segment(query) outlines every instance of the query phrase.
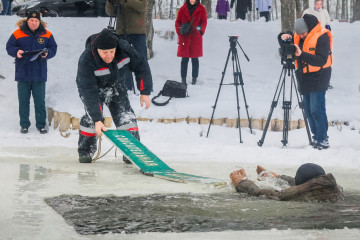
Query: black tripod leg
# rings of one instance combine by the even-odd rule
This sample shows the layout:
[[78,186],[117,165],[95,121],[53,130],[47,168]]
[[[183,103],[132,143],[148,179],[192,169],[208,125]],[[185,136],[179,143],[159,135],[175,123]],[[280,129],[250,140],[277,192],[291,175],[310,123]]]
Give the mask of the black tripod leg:
[[214,106],[213,105],[213,110],[211,118],[208,129],[207,134],[206,138],[207,136],[208,138],[209,133],[213,120],[214,114],[216,109],[217,103],[221,89],[221,87],[222,87],[225,74],[229,59],[231,51],[231,49],[229,49],[228,55],[226,61],[224,69],[222,73],[222,77],[220,82],[218,91]]
[[252,132],[251,121],[249,115],[248,109],[249,107],[247,103],[246,96],[245,96],[244,83],[242,76],[241,68],[240,66],[240,62],[237,54],[236,56],[236,61],[238,68],[238,76],[239,84],[241,85],[243,97],[244,98],[244,102],[247,115],[249,126],[251,134],[254,132]]
[[264,127],[263,133],[261,138],[258,142],[258,146],[262,146],[264,142],[266,135],[271,119],[274,109],[277,105],[281,92],[281,90],[283,86],[285,78],[282,80],[282,76],[284,75],[284,71],[286,75],[285,68],[283,67],[277,86],[273,99],[270,110],[268,115],[267,120]]
[[239,96],[238,85],[240,84],[239,82],[240,74],[238,62],[238,58],[237,53],[235,48],[232,52],[232,60],[234,83],[236,91],[237,109],[238,119],[237,123],[238,122],[239,133],[240,143],[243,143],[241,135],[240,116],[240,111]]
[[291,101],[283,101],[284,116],[283,125],[283,138],[281,142],[283,143],[283,146],[286,146],[288,142],[288,137],[289,125],[289,121],[291,105]]
[[298,93],[297,82],[295,80],[296,74],[294,78],[293,70],[292,73],[292,81],[293,81],[296,94],[299,106],[299,109],[300,107],[302,112],[304,123],[305,123],[305,127],[307,132],[309,143],[309,145],[312,145],[313,142],[312,141],[310,130],[306,114],[304,109],[304,105],[301,99],[299,92]]

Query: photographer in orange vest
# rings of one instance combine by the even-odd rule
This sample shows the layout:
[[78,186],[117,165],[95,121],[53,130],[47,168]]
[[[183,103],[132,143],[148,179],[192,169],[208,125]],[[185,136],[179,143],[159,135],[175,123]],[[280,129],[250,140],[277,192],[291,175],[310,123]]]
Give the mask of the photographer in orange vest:
[[306,14],[301,18],[296,20],[294,25],[295,34],[289,33],[280,33],[278,39],[281,46],[286,39],[292,38],[296,48],[295,59],[296,74],[299,85],[299,90],[302,95],[305,111],[313,136],[314,147],[320,149],[327,149],[329,145],[328,137],[327,133],[328,129],[328,123],[325,104],[325,97],[331,76],[332,54],[332,36],[330,31],[323,27],[316,17],[312,15]]

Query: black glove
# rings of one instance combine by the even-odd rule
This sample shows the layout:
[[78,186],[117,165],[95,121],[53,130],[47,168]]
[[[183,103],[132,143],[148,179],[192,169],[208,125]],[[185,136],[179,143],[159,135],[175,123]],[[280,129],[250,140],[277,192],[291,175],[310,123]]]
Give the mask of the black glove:
[[258,11],[258,8],[256,8],[256,11]]
[[330,25],[325,25],[325,28],[329,30],[330,32],[331,30],[331,29]]
[[268,9],[272,8],[270,7],[272,6],[268,6]]

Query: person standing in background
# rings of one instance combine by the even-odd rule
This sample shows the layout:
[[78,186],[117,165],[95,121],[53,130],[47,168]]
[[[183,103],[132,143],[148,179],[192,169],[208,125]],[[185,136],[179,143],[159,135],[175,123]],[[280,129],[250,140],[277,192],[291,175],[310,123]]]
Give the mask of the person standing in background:
[[[331,24],[330,17],[328,11],[324,8],[323,7],[323,0],[314,0],[314,6],[313,8],[309,8],[305,10],[304,9],[303,15],[308,14],[315,16],[319,21],[320,22],[322,27],[324,27],[330,31],[331,31],[331,29],[330,22]],[[333,89],[333,86],[332,86],[329,81],[329,85],[328,87],[329,89]]]
[[236,2],[235,18],[237,19],[241,18],[239,19],[245,20],[247,11],[252,11],[252,2],[251,0],[235,0],[231,0],[230,8],[233,8],[234,3]]
[[261,17],[265,17],[266,21],[266,22],[270,21],[270,12],[272,5],[272,0],[256,0],[255,5],[257,11],[259,12],[260,16]]
[[230,10],[229,4],[228,0],[218,0],[217,3],[216,7],[216,11],[218,15],[218,19],[225,19],[226,21],[227,17],[227,14]]
[[[105,7],[105,11],[109,16],[113,16],[117,13],[116,29],[116,33],[123,39],[129,42],[133,46],[135,50],[147,60],[146,32],[145,27],[145,0],[107,0]],[[124,80],[127,90],[133,90],[133,81],[132,72],[128,71]],[[149,80],[152,82],[152,79]]]
[[[55,56],[57,51],[57,45],[51,32],[46,29],[46,24],[40,18],[40,11],[33,10],[28,13],[27,18],[22,19],[17,22],[18,29],[13,32],[6,45],[7,54],[15,58],[15,80],[17,82],[19,106],[20,124],[21,128],[20,132],[24,134],[28,133],[28,129],[31,124],[29,119],[30,109],[30,99],[32,94],[34,100],[35,110],[36,127],[41,134],[47,133],[46,124],[46,112],[45,99],[47,75],[47,60]],[[37,50],[39,55],[28,54]]]
[[11,15],[12,6],[11,8],[12,2],[14,0],[1,0],[2,2],[2,12],[0,8],[0,15]]
[[314,6],[313,8],[309,8],[305,10],[304,9],[303,15],[308,14],[315,16],[320,22],[322,27],[324,27],[331,31],[330,22],[330,18],[329,14],[327,10],[323,8],[323,0],[314,0]]
[[182,83],[186,85],[186,80],[189,58],[191,58],[192,62],[192,85],[196,84],[199,71],[199,60],[198,58],[203,56],[203,36],[205,32],[207,24],[207,16],[205,7],[197,0],[186,0],[186,1],[179,11],[176,19],[175,24],[176,31],[178,35],[178,47],[177,56],[182,57],[181,64],[181,75]]

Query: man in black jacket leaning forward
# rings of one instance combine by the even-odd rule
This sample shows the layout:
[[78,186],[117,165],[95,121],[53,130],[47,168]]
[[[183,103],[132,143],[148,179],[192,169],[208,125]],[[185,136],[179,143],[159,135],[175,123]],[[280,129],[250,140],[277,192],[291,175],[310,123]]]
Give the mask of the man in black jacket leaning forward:
[[296,20],[294,28],[296,30],[294,35],[286,33],[280,33],[278,38],[280,45],[284,44],[285,39],[292,38],[296,47],[295,60],[296,73],[299,84],[299,90],[303,98],[304,108],[313,136],[314,147],[320,149],[325,149],[329,147],[328,136],[327,137],[328,125],[325,103],[325,95],[328,88],[331,76],[332,54],[332,36],[330,31],[321,26],[320,23],[314,15],[305,14],[302,18]]
[[[139,134],[135,115],[130,105],[124,81],[125,72],[130,70],[135,73],[136,77],[137,87],[141,93],[140,100],[141,107],[145,103],[147,109],[150,105],[150,100],[149,95],[152,89],[151,72],[148,64],[142,56],[127,42],[119,39],[108,29],[104,29],[100,33],[90,36],[86,42],[86,48],[80,57],[78,65],[78,69],[76,81],[80,97],[85,106],[85,115],[81,118],[80,125],[80,132],[78,146],[79,161],[82,163],[91,163],[93,154],[96,152],[96,144],[97,136],[101,136],[102,131],[106,131],[103,121],[103,104],[105,103],[108,107],[114,122],[118,130],[127,130],[139,139]],[[125,157],[124,162],[130,163]]]

